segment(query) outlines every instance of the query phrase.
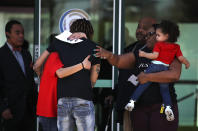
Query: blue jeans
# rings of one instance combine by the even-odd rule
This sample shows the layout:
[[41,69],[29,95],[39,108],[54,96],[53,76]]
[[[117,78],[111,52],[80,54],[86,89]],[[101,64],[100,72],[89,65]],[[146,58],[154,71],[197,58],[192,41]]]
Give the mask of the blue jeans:
[[39,123],[40,123],[42,127],[42,131],[57,131],[57,118],[55,117],[45,117],[39,116]]
[[[162,96],[163,102],[166,106],[167,105],[171,106],[172,105],[169,89],[169,84],[167,83],[159,83],[160,85],[160,93]],[[133,94],[132,93],[131,99],[137,101],[144,91],[148,88],[151,83],[152,82],[150,82],[143,84],[139,85]],[[168,66],[167,66],[160,64],[153,64],[153,63],[146,69],[145,73],[153,73],[163,71],[168,70]]]
[[76,125],[78,131],[94,131],[95,121],[95,112],[93,102],[91,101],[86,100],[74,97],[63,97],[65,98],[60,98],[58,101],[58,122],[57,120],[58,127],[58,131],[73,131]]

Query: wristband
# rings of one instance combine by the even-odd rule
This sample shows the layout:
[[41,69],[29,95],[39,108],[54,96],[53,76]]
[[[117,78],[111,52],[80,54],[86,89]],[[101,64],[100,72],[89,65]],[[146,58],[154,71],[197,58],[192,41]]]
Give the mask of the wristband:
[[81,63],[83,68],[84,70],[84,66],[83,63]]

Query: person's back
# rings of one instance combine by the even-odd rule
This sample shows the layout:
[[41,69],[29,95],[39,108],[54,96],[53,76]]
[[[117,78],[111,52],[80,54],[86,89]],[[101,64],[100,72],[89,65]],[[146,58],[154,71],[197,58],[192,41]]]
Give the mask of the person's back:
[[[93,29],[90,22],[84,19],[78,19],[71,24],[70,30],[72,33],[77,32],[84,32],[89,39],[83,39],[72,43],[68,41],[66,36],[64,34],[64,40],[60,38],[61,34],[55,38],[53,42],[47,50],[50,52],[56,51],[59,55],[62,62],[64,64],[64,68],[66,72],[70,72],[68,75],[61,77],[58,75],[59,79],[58,80],[57,90],[58,94],[58,131],[66,130],[68,131],[73,130],[76,124],[78,130],[94,131],[95,121],[95,115],[94,106],[92,100],[92,89],[97,79],[99,71],[100,63],[100,59],[93,57],[94,49],[96,48],[96,44],[89,40],[93,34]],[[89,61],[91,62],[91,68],[90,70],[86,68],[82,61],[88,58],[87,55],[90,55]],[[68,32],[64,31],[63,34]],[[74,67],[76,69],[70,69]],[[57,71],[61,73],[61,70]]]
[[46,62],[44,66],[43,72],[40,81],[39,92],[37,106],[37,114],[38,116],[49,117],[57,117],[57,81],[58,77],[56,75],[56,70],[62,67],[63,65],[61,61],[60,60],[58,53],[54,52],[52,53],[51,53]]
[[[96,47],[96,44],[89,40],[83,39],[79,39],[75,41],[70,41],[68,38],[71,33],[66,31],[58,35],[54,40],[52,44],[44,51],[34,65],[34,69],[38,74],[41,67],[48,55],[52,52],[57,52],[64,66],[56,71],[56,75],[58,76],[57,93],[58,91],[58,117],[57,115],[58,123],[58,131],[65,130],[69,130],[67,131],[73,130],[75,125],[76,125],[79,130],[82,129],[89,131],[94,130],[95,120],[95,115],[94,106],[92,100],[92,89],[97,80],[100,69],[100,60],[92,56],[93,51]],[[70,27],[70,31],[73,33],[78,32],[82,32],[86,34],[86,36],[83,34],[86,38],[91,39],[93,33],[93,29],[91,24],[88,20],[84,19],[78,19],[74,21]],[[88,114],[83,112],[89,112]],[[81,121],[83,118],[83,124]],[[66,121],[62,120],[68,120]]]
[[[90,78],[90,74],[89,70],[82,70],[70,76],[60,79],[58,79],[58,98],[61,98],[66,96],[69,97],[78,97],[83,99],[92,100],[93,94],[92,95],[92,90]],[[54,46],[52,43],[53,48],[59,53],[60,57],[61,60],[64,66],[64,67],[68,67],[72,65],[74,65],[81,62],[86,56],[91,55],[93,54],[93,50],[96,48],[96,44],[87,39],[83,39],[83,41],[75,44],[66,43],[59,40],[55,38],[54,42]],[[97,61],[92,55],[90,59],[92,65],[94,65],[98,62]],[[78,92],[76,91],[80,89],[82,91]]]

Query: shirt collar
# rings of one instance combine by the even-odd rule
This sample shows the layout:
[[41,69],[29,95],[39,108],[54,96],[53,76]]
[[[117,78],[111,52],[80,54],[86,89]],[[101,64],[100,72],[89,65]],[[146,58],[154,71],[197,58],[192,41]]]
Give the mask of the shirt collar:
[[56,36],[55,37],[60,40],[64,42],[71,43],[69,44],[74,44],[84,41],[80,39],[75,40],[71,40],[73,41],[67,39],[72,33],[66,30],[67,31],[65,31],[62,33]]
[[22,48],[21,47],[17,48],[13,48],[11,44],[7,42],[6,42],[8,46],[11,51],[17,51],[21,52]]
[[7,42],[6,43],[11,51],[13,51],[13,48],[11,44]]

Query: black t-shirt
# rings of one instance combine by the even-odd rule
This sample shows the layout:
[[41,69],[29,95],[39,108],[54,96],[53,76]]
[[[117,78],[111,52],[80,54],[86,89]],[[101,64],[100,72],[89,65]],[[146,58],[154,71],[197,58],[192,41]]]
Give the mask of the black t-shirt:
[[[143,57],[139,57],[139,49],[140,49],[146,52],[151,52],[151,50],[146,47],[143,46],[145,45],[137,44],[136,48],[134,51],[135,56],[136,60],[136,64],[135,67],[127,72],[126,72],[127,70],[126,69],[123,75],[123,73],[118,75],[122,75],[118,77],[123,77],[120,81],[119,79],[118,85],[120,90],[118,90],[117,102],[120,102],[118,103],[117,104],[117,109],[119,110],[123,110],[125,105],[128,103],[132,94],[135,90],[138,87],[129,82],[128,79],[131,75],[135,75],[136,76],[141,72],[143,71],[150,65],[151,61],[152,60]],[[143,93],[138,100],[136,104],[138,106],[145,106],[153,104],[157,104],[162,102],[162,97],[160,93],[159,83],[152,83]],[[170,93],[173,104],[174,103],[176,102],[176,97],[175,90],[173,86],[175,84],[171,83],[170,82],[169,87]]]
[[[117,83],[116,96],[116,110],[121,111],[119,110],[123,110],[125,106],[129,101],[130,97],[134,91],[136,86],[132,84],[132,83],[128,81],[128,79],[131,75],[135,75],[135,76],[139,73],[134,69],[136,68],[131,68],[133,69],[119,69],[118,84]],[[136,42],[135,42],[124,49],[124,53],[135,52],[133,51],[138,50],[144,45],[140,45],[140,43]]]
[[[93,42],[87,39],[83,39],[83,41],[78,43],[72,44],[61,41],[57,39],[56,38],[50,46],[49,46],[47,50],[50,52],[54,52],[54,51],[58,52],[61,60],[64,65],[64,67],[67,67],[72,66],[78,64],[84,60],[88,55],[91,55],[90,60],[92,65],[99,64],[100,64],[100,59],[93,56],[94,52],[95,47],[96,49],[96,44]],[[64,78],[58,79],[57,90],[58,94],[58,98],[67,97],[76,97],[88,100],[92,100],[93,97],[91,84],[90,77],[90,70],[83,69],[69,76]]]

